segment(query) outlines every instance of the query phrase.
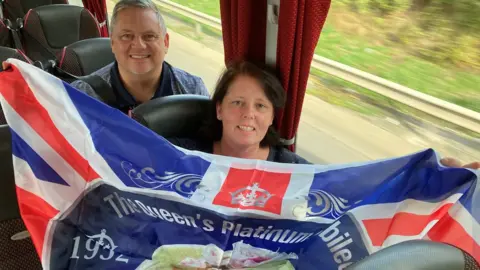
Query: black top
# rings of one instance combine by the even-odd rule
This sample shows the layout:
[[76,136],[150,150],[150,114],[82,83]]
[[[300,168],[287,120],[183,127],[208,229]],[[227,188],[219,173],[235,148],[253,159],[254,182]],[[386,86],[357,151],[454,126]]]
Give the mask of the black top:
[[[121,81],[117,62],[116,61],[111,71],[111,81],[117,103],[115,107],[121,111],[125,113],[139,105],[139,102],[130,94]],[[173,95],[173,88],[172,90],[171,85],[172,76],[170,68],[164,60],[160,78],[160,82],[158,87],[154,95],[151,99],[166,96]]]
[[[312,164],[296,154],[281,146],[272,147],[271,146],[267,160],[268,161],[282,163],[308,164]],[[175,145],[189,150],[199,151],[207,153],[213,153],[213,144],[211,141],[210,143],[202,141],[189,138],[165,138],[170,142]]]

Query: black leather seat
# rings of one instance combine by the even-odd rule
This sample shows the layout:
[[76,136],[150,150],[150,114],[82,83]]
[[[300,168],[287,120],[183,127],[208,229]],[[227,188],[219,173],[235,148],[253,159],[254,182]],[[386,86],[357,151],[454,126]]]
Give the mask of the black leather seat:
[[9,19],[13,22],[15,22],[17,18],[23,18],[27,13],[31,9],[41,6],[45,5],[60,4],[68,4],[68,0],[9,0],[3,1],[3,5],[4,17]]
[[63,48],[57,58],[59,68],[75,76],[84,76],[90,74],[99,69],[113,62],[115,59],[114,55],[111,49],[110,38],[92,38],[78,41]]
[[394,270],[415,270],[419,269],[426,270],[476,270],[480,269],[479,265],[471,255],[453,246],[442,243],[424,240],[409,240],[383,249],[346,268],[348,270],[381,270],[385,269]]
[[0,46],[7,47],[14,47],[13,37],[11,32],[10,30],[10,26],[7,26],[7,24],[11,24],[11,22],[6,20],[2,20],[4,19],[0,20]]
[[42,269],[41,264],[35,249],[20,215],[16,194],[14,174],[12,161],[11,140],[10,128],[6,125],[0,125],[0,173],[1,177],[0,186],[1,193],[0,200],[0,269],[33,269]]
[[192,95],[175,95],[154,99],[135,108],[132,112],[132,117],[142,124],[165,138],[174,137],[181,137],[186,138],[196,136],[198,132],[208,115],[210,107],[211,101],[209,97],[198,95]]
[[100,37],[100,31],[96,20],[90,12],[82,7],[64,4],[62,5],[51,5],[41,6],[30,10],[25,16],[23,22],[23,26],[20,30],[20,34],[22,38],[22,43],[25,53],[34,61],[38,60],[40,61],[55,60],[64,47],[81,40]]
[[[0,45],[0,63],[1,63],[9,58],[13,58],[18,59],[31,64],[33,63],[23,52],[17,49],[6,47],[1,47]],[[0,71],[4,70],[3,69],[0,64]]]

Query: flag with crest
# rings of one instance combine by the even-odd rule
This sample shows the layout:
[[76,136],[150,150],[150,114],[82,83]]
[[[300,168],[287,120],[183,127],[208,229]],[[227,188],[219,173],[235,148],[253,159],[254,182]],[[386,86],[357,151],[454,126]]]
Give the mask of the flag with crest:
[[440,165],[437,153],[430,149],[402,157],[354,164],[322,165],[284,164],[219,156],[179,148],[122,113],[88,96],[55,77],[29,64],[9,58],[10,68],[0,73],[0,92],[1,104],[11,133],[12,152],[18,201],[22,216],[45,269],[176,269],[186,267],[201,269],[318,269],[319,264],[328,269],[342,269],[381,249],[412,239],[421,239],[452,244],[480,261],[480,188],[478,171],[460,168],[448,168]]

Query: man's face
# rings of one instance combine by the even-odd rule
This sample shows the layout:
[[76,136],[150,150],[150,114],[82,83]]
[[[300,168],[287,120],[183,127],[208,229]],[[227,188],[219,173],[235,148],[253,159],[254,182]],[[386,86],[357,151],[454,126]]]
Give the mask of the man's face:
[[121,73],[129,73],[132,75],[149,75],[160,76],[162,65],[169,46],[169,39],[168,34],[163,34],[157,17],[154,11],[150,9],[136,8],[126,8],[118,13],[117,19],[111,35],[111,45]]

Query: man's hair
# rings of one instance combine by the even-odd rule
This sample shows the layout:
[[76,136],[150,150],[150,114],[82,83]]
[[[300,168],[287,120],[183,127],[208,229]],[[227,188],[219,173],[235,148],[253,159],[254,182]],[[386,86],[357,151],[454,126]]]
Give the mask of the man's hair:
[[163,35],[165,35],[167,32],[166,26],[163,18],[158,8],[155,3],[154,3],[150,0],[121,0],[115,5],[111,19],[110,26],[110,33],[112,33],[116,23],[118,14],[120,11],[129,8],[137,8],[150,9],[154,11],[157,17]]

